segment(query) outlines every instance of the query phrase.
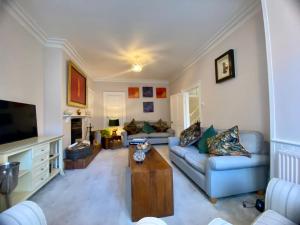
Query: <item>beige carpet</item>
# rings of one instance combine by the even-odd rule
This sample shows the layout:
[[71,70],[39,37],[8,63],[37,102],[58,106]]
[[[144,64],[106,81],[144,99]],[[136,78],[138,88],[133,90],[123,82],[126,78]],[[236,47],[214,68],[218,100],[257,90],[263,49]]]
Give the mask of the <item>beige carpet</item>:
[[[31,198],[41,206],[46,216],[49,225],[122,225],[133,224],[130,219],[129,208],[129,190],[127,162],[128,153],[126,148],[118,150],[104,150],[100,152],[88,168],[81,170],[74,170],[66,171],[66,176],[59,176],[48,184]],[[253,208],[246,209],[242,207],[242,200],[255,201],[255,194],[242,195],[235,197],[220,199],[216,205],[212,205],[208,200],[205,194],[198,188],[179,170],[172,163],[174,176],[174,199],[175,211],[174,216],[162,218],[169,225],[203,225],[208,224],[214,217],[221,217],[236,225],[250,225],[259,213]],[[167,146],[156,146],[160,153],[168,160],[168,150]]]

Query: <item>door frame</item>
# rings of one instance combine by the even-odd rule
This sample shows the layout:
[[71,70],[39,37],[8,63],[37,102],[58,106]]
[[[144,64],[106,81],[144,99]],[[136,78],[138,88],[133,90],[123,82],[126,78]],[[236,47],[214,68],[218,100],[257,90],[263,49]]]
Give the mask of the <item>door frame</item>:
[[107,105],[106,99],[107,95],[112,94],[117,94],[121,96],[122,96],[123,100],[123,105],[122,109],[123,119],[119,118],[120,120],[120,126],[123,126],[125,121],[126,121],[126,93],[124,92],[118,92],[108,91],[104,91],[103,94],[103,127],[106,127],[107,122],[106,107],[106,103]]
[[[203,122],[203,112],[202,108],[204,104],[202,104],[202,90],[201,81],[197,81],[196,83],[186,88],[181,90],[181,93],[187,93],[192,89],[197,88],[201,89],[199,90],[200,94],[199,98],[200,114],[200,119],[199,117],[200,122]],[[188,115],[188,118],[186,120],[188,126],[190,126],[189,111],[189,103],[188,99],[185,99],[184,109],[184,113]]]

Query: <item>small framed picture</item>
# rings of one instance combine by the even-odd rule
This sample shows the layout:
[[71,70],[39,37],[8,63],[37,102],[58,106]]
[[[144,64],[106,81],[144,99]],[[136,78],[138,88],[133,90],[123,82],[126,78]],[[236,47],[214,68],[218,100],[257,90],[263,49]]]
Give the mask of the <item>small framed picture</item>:
[[219,83],[224,81],[235,77],[234,55],[234,50],[232,49],[229,50],[216,59],[215,60],[215,69],[216,83]]
[[143,112],[145,113],[149,113],[154,112],[154,103],[152,102],[143,102]]
[[139,98],[139,87],[128,87],[128,98]]
[[143,92],[143,97],[153,97],[153,87],[144,87],[142,88]]

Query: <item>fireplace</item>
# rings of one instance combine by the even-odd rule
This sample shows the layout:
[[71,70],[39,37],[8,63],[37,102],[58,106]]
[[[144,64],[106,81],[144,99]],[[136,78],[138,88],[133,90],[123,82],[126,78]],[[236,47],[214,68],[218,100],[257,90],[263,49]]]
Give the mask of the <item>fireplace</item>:
[[82,119],[80,118],[74,118],[72,119],[71,120],[71,144],[75,143],[76,141],[76,139],[82,139]]

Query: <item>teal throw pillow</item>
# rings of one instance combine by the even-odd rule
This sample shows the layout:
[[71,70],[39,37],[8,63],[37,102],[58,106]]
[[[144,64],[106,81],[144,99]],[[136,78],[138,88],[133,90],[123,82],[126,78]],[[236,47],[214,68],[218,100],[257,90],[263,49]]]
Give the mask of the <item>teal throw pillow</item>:
[[142,129],[143,132],[148,134],[151,133],[155,132],[155,130],[148,122],[144,122],[144,125]]
[[209,152],[208,148],[207,139],[212,137],[216,135],[217,133],[213,127],[213,125],[211,125],[203,134],[199,141],[198,141],[196,145],[199,151],[199,153],[203,153],[207,154]]

